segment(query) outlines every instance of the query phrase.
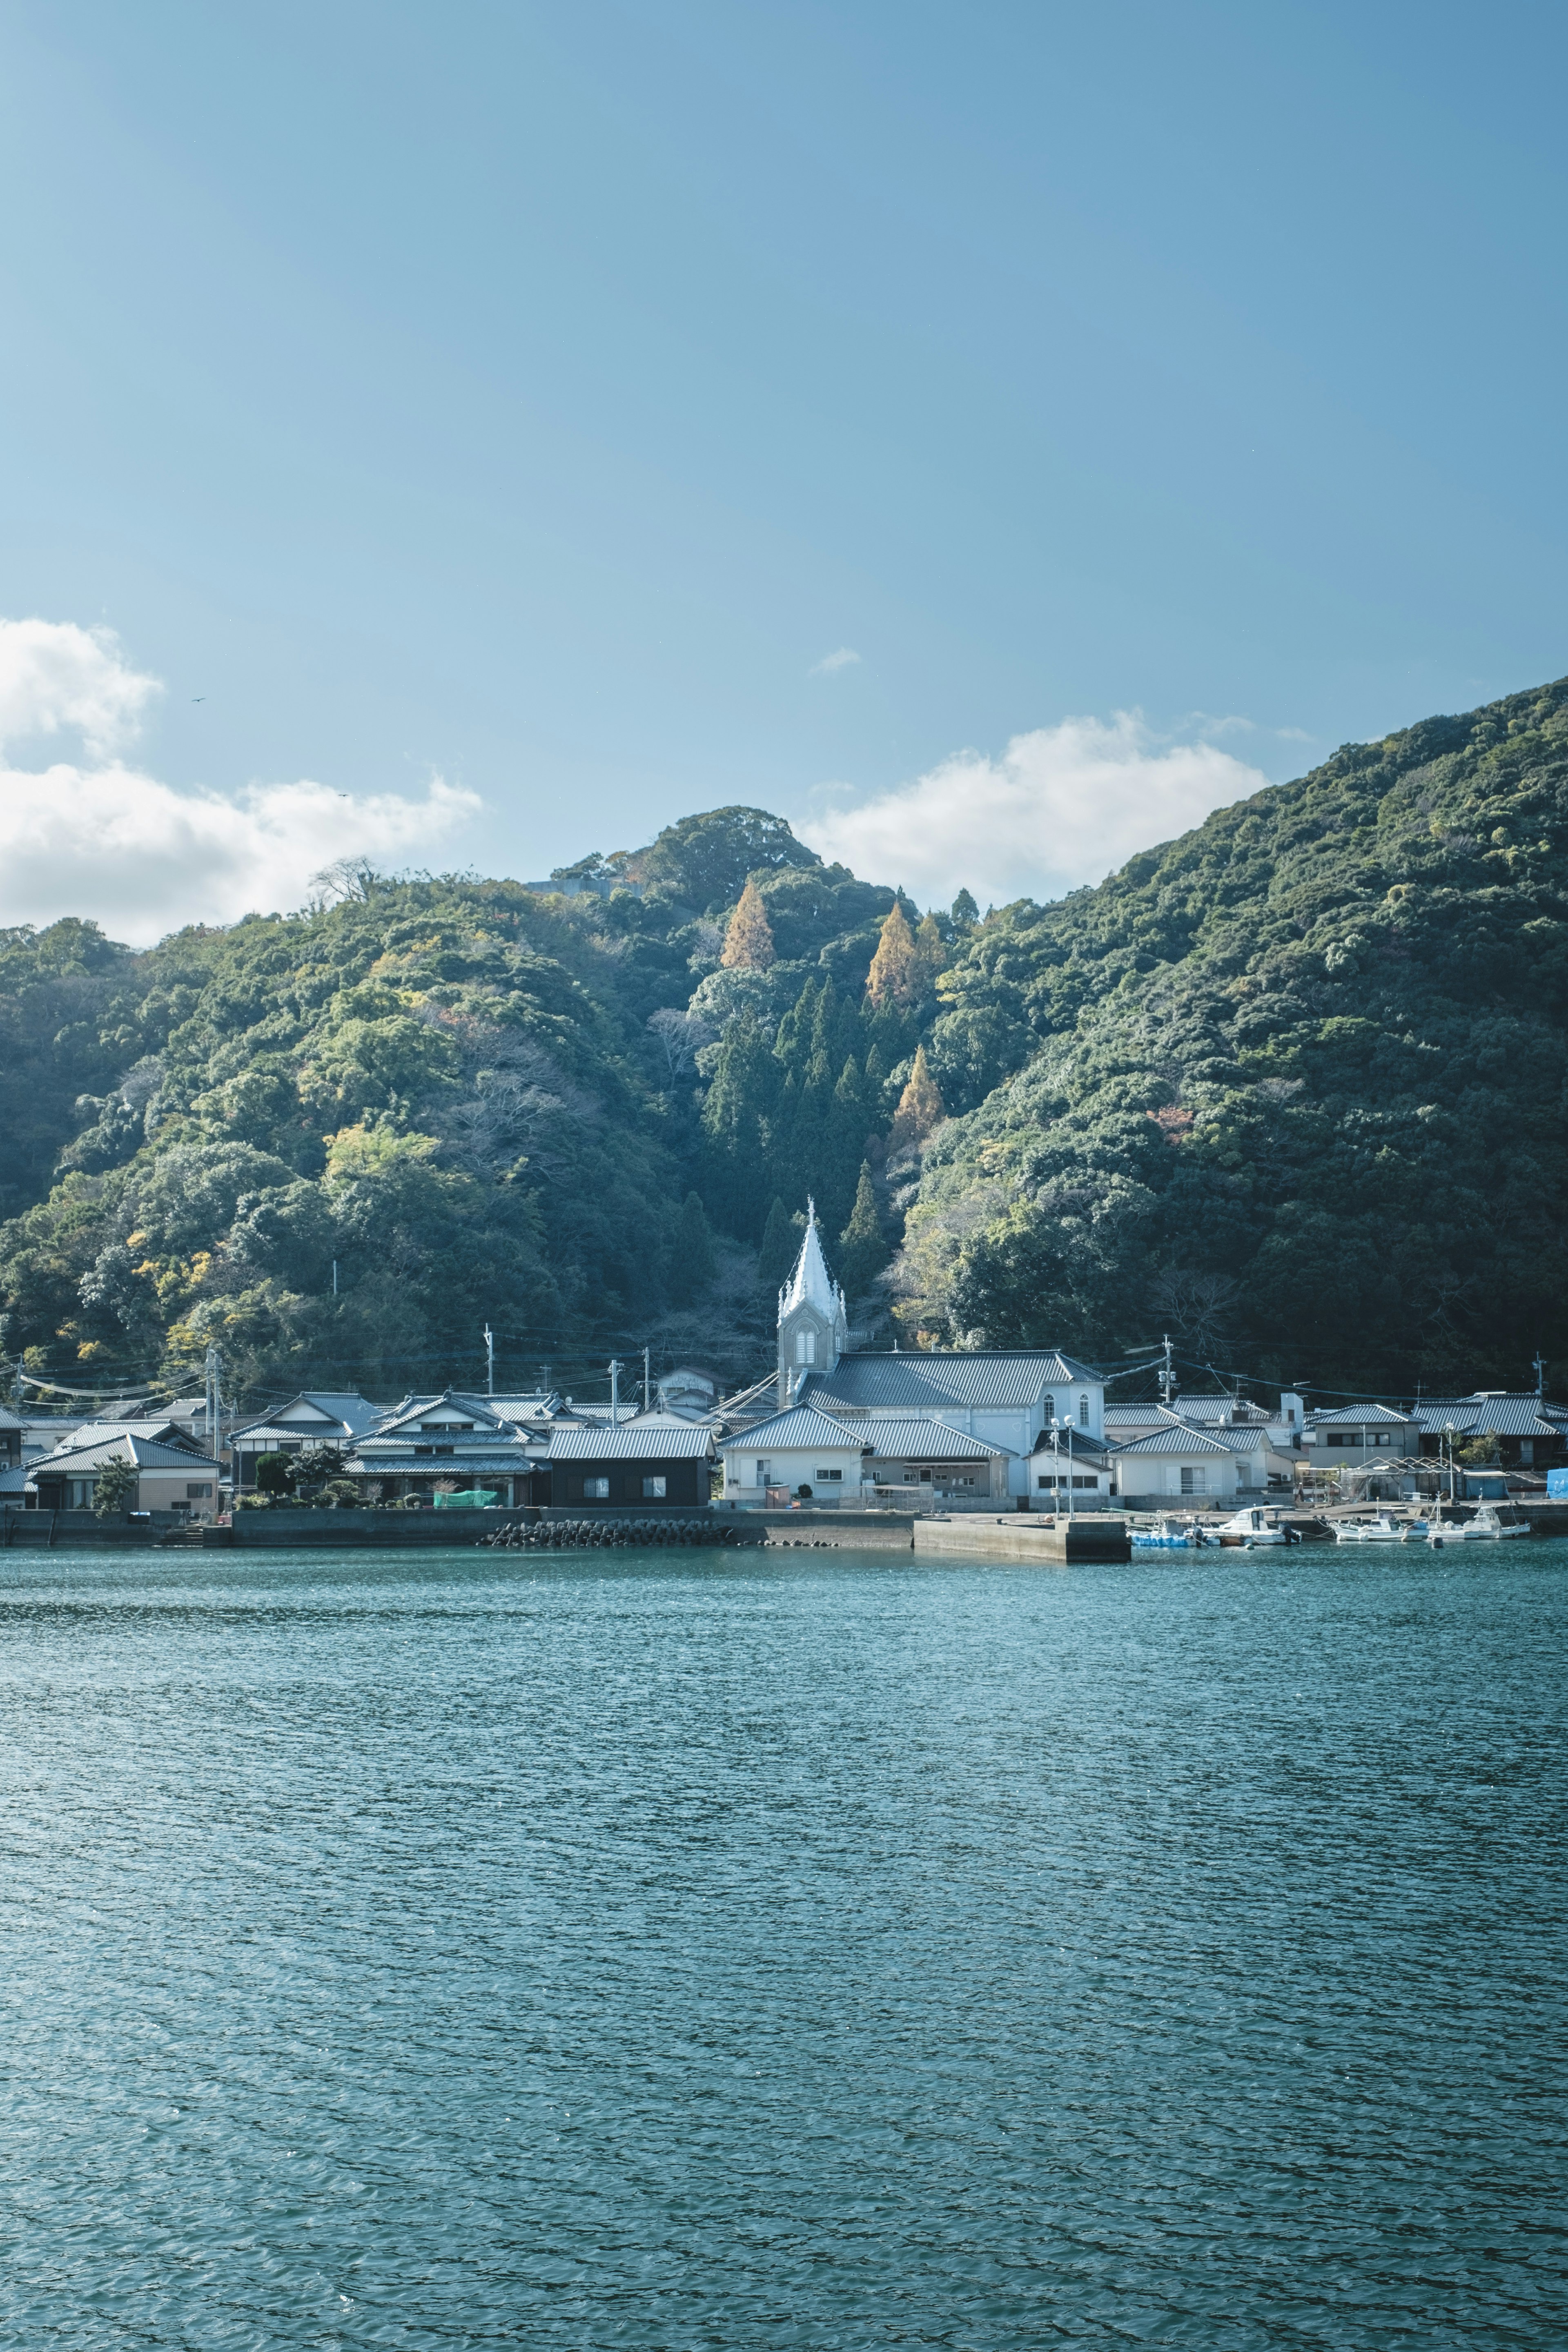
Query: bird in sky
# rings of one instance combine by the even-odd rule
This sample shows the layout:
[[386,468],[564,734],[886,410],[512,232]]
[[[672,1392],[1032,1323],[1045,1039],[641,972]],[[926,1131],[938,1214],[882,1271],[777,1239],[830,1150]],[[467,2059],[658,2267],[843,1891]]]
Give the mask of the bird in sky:
[[203,702],[207,698],[205,696],[192,698],[193,705]]

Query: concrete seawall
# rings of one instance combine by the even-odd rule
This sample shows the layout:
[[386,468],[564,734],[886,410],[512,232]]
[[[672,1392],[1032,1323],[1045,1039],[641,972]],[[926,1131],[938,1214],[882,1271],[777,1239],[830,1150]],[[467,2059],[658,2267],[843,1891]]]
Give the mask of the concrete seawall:
[[1062,1565],[1086,1561],[1127,1561],[1131,1556],[1129,1529],[1120,1516],[1100,1515],[1055,1518],[1021,1514],[997,1518],[916,1519],[913,1526],[913,1549],[916,1556],[1010,1564],[1024,1561],[1046,1565]]

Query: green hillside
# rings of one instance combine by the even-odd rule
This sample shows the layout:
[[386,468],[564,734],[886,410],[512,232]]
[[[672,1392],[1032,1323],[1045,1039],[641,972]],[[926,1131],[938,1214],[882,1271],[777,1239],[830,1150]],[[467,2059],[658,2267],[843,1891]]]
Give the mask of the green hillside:
[[1536,1346],[1568,1373],[1568,1272],[1563,1244],[1568,1131],[1568,681],[1341,751],[1301,781],[1259,793],[1109,879],[1047,908],[1022,902],[989,919],[948,977],[931,1057],[953,1106],[971,1105],[930,1148],[910,1229],[907,1310],[929,1331],[1005,1343],[1049,1338],[1106,1357],[1169,1327],[1191,1360],[1344,1388],[1530,1384]]
[[1568,1129],[1568,683],[1342,751],[1300,782],[1267,790],[1059,904],[928,914],[806,851],[780,820],[741,807],[682,820],[646,849],[578,863],[609,895],[539,894],[513,882],[342,876],[333,904],[180,935],[137,955],[79,921],[0,935],[0,1351],[64,1386],[188,1380],[211,1340],[249,1387],[339,1380],[382,1391],[478,1376],[488,1320],[502,1379],[587,1382],[611,1349],[701,1359],[738,1381],[767,1363],[772,1297],[813,1191],[868,1330],[894,1306],[908,1336],[979,1344],[1056,1341],[1105,1361],[1169,1328],[1188,1362],[1344,1390],[1526,1382],[1536,1346],[1568,1375],[1563,1187]]

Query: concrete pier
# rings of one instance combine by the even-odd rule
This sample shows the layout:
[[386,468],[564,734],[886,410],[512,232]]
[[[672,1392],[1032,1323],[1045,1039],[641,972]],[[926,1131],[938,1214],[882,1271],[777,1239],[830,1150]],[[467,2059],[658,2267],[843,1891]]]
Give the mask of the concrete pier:
[[913,1523],[913,1549],[917,1556],[1010,1564],[1024,1561],[1058,1566],[1086,1561],[1130,1561],[1131,1550],[1128,1526],[1119,1514],[1074,1515],[1070,1517],[1018,1514],[995,1517],[921,1518]]

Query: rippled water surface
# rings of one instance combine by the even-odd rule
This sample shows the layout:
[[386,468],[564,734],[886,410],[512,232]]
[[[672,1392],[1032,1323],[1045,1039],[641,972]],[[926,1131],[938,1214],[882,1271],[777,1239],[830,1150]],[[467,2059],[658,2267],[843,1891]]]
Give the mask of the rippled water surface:
[[0,1566],[0,1914],[6,2077],[0,2332],[19,2347],[704,2347],[1562,2346],[1563,1622],[1568,1546],[1545,1542],[1434,1559],[1309,1550],[1059,1570],[923,1567],[899,1554],[492,1556],[6,1557]]

